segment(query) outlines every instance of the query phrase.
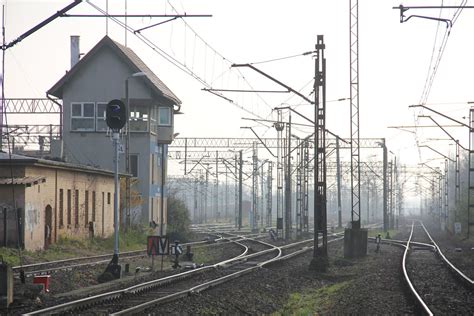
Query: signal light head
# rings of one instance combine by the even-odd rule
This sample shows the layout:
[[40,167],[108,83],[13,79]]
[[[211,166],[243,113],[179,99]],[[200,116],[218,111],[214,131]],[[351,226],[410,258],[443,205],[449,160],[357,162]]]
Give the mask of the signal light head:
[[106,123],[109,128],[115,131],[119,130],[124,127],[127,121],[128,115],[126,107],[124,103],[121,100],[115,99],[110,101],[107,105],[106,110]]

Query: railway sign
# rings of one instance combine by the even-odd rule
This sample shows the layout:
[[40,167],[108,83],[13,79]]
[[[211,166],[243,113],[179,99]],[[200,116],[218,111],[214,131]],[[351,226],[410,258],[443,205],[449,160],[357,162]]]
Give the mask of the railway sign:
[[148,236],[147,239],[147,252],[149,256],[162,255],[169,255],[169,240],[168,236]]
[[178,254],[179,255],[183,253],[183,250],[181,245],[177,244],[176,245],[172,245],[171,248],[171,254],[174,255]]

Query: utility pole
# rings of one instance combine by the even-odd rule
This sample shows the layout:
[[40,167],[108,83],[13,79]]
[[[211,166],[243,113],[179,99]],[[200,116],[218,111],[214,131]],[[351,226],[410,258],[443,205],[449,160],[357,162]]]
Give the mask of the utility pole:
[[242,195],[243,185],[242,181],[243,167],[243,163],[242,150],[240,150],[239,153],[239,198],[238,205],[239,203],[238,222],[238,230],[240,231],[242,227]]
[[474,165],[474,150],[473,146],[474,140],[474,109],[472,106],[469,113],[469,150],[468,173],[468,209],[467,238],[470,238],[471,227],[474,226],[474,168],[473,163]]
[[239,196],[239,178],[240,180],[239,173],[239,161],[238,156],[239,155],[235,154],[234,175],[235,173],[234,192],[234,219],[235,227],[237,228],[239,224]]
[[439,172],[438,185],[438,212],[439,226],[441,230],[442,228],[442,210],[443,204],[442,199],[442,189],[443,185],[442,184],[442,180],[443,176],[442,176],[441,172]]
[[195,223],[199,223],[197,210],[198,208],[197,190],[198,184],[198,180],[197,177],[194,181],[193,196],[194,197],[193,202],[193,219]]
[[395,208],[396,216],[395,223],[395,227],[398,231],[399,226],[400,212],[399,213],[400,206],[399,208],[401,195],[400,196],[399,176],[398,170],[397,159],[395,155],[394,162],[394,172],[395,192]]
[[228,200],[228,170],[226,167],[225,172],[225,206],[224,215],[226,222],[228,218],[229,201]]
[[382,143],[383,153],[383,222],[384,232],[387,232],[389,228],[388,205],[388,186],[387,175],[388,155],[388,151],[385,142],[385,138]]
[[394,162],[390,161],[389,166],[389,177],[390,179],[388,191],[389,203],[389,225],[390,229],[394,229],[394,216],[393,197],[393,163]]
[[219,176],[218,161],[218,152],[216,149],[216,159],[215,163],[216,167],[216,190],[215,195],[216,211],[216,215],[218,221],[220,217],[219,202],[219,179],[218,174]]
[[305,234],[309,233],[309,177],[309,142],[307,138],[304,141],[304,155],[303,159],[304,163],[303,180],[303,211],[302,209],[303,215],[303,231]]
[[367,183],[367,217],[366,222],[367,224],[370,223],[370,190],[370,177],[366,171]]
[[[313,258],[310,264],[310,269],[318,271],[326,271],[328,264],[327,240],[326,187],[326,147],[325,136],[326,128],[325,124],[326,120],[326,62],[324,55],[325,46],[323,35],[318,35],[316,47],[315,72],[314,92],[315,96],[314,131],[314,136],[315,140],[314,147],[314,180],[315,184],[314,197],[314,239]],[[322,244],[318,244],[320,236],[322,239]]]
[[341,173],[340,152],[340,148],[339,137],[336,137],[336,171],[337,191],[337,199],[338,219],[338,228],[342,228],[342,204],[341,199],[342,201],[341,192]]
[[205,171],[205,181],[204,200],[204,223],[207,223],[207,219],[208,205],[208,189],[209,173],[208,166],[206,166]]
[[283,213],[283,202],[284,198],[283,185],[284,180],[283,161],[283,149],[284,145],[283,136],[283,132],[285,124],[282,121],[282,111],[277,109],[277,118],[278,122],[274,124],[275,128],[277,132],[277,227],[277,234],[279,238],[284,238]]
[[445,179],[444,186],[444,198],[445,204],[443,217],[444,227],[445,228],[449,227],[448,224],[448,215],[449,211],[448,206],[448,190],[449,186],[448,181],[448,159],[445,159],[445,172],[444,181]]
[[461,208],[460,187],[460,149],[459,140],[456,140],[456,144],[455,161],[456,159],[455,166],[455,199],[454,218],[454,222],[458,222],[458,208]]
[[[349,24],[350,28],[350,93],[351,105],[350,109],[351,125],[350,131],[351,137],[351,203],[352,207],[351,212],[351,227],[356,230],[360,229],[360,149],[359,144],[360,140],[359,135],[359,55],[359,48],[358,35],[359,31],[358,14],[358,0],[350,0]],[[354,246],[350,246],[352,251]],[[364,254],[366,254],[366,249]]]
[[251,214],[250,225],[252,232],[256,232],[257,228],[257,222],[258,210],[257,212],[258,204],[258,165],[257,146],[257,142],[254,142],[253,147],[252,164],[253,168],[252,173],[252,210]]
[[291,112],[289,112],[289,116],[288,120],[286,138],[287,143],[286,152],[286,162],[285,185],[285,216],[284,220],[285,224],[285,229],[284,236],[285,240],[292,240],[291,228],[292,230],[292,221],[291,217],[292,213],[291,196],[292,192],[291,187],[292,180],[291,182]]
[[264,212],[265,214],[264,205],[264,163],[262,163],[260,167],[260,227],[263,228],[264,226],[264,219],[265,217]]
[[296,191],[295,189],[296,203],[295,211],[296,217],[296,235],[297,239],[301,238],[302,234],[302,225],[303,227],[302,218],[302,201],[303,203],[302,192],[302,151],[303,147],[300,139],[297,139],[297,148],[296,171]]
[[270,160],[268,163],[267,180],[267,205],[266,203],[267,209],[266,226],[271,228],[272,224],[272,196],[273,198],[272,191],[272,183],[273,179],[272,175],[273,169],[273,164]]

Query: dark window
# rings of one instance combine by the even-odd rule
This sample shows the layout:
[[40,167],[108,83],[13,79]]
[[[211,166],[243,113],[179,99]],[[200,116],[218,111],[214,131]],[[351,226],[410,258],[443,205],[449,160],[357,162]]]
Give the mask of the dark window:
[[92,221],[96,222],[96,193],[94,190],[92,193]]
[[110,206],[111,202],[111,194],[109,191],[107,194],[107,204],[109,204]]
[[95,115],[95,103],[71,103],[71,130],[76,131],[94,131]]
[[79,190],[75,190],[75,194],[74,211],[74,216],[75,226],[77,227],[79,224]]
[[138,162],[138,154],[131,154],[130,157],[130,172],[134,177],[138,177],[138,167],[139,169]]
[[158,112],[159,110],[159,118],[158,125],[163,126],[170,126],[171,124],[171,108],[169,107],[159,107]]
[[82,115],[82,104],[80,103],[72,103],[72,112],[71,116],[74,117],[81,117]]
[[84,209],[85,215],[85,223],[86,227],[88,226],[89,222],[89,191],[86,190],[85,193]]
[[64,205],[63,189],[59,189],[59,226],[62,227],[63,227],[64,223]]
[[84,103],[83,106],[83,116],[89,118],[94,118],[94,107],[95,107],[94,103]]
[[71,225],[71,201],[71,191],[69,188],[67,191],[67,225]]

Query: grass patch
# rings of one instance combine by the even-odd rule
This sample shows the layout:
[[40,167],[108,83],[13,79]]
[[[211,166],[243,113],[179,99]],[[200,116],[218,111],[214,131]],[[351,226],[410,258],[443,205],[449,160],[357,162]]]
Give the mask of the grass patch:
[[349,285],[349,280],[335,284],[329,285],[316,289],[307,290],[303,293],[295,293],[291,294],[285,306],[279,311],[272,314],[273,316],[282,315],[313,315],[328,312],[337,302],[335,298],[337,293]]
[[211,252],[209,247],[198,247],[191,249],[194,254],[193,261],[200,264],[201,263],[207,264],[216,261],[216,254],[212,252]]
[[19,265],[20,261],[18,256],[18,252],[16,249],[0,247],[0,256],[4,262],[10,265],[14,266]]
[[[21,255],[24,264],[29,263],[58,260],[76,257],[88,256],[101,254],[112,253],[114,246],[114,235],[107,238],[80,239],[74,238],[59,238],[58,242],[49,246],[47,250],[33,252],[22,250]],[[119,251],[121,252],[146,249],[147,236],[150,234],[148,230],[143,228],[137,228],[124,233],[119,234]],[[20,265],[20,257],[18,249],[8,248],[0,248],[0,256],[2,256],[4,261],[11,265],[15,266]]]
[[[369,230],[368,233],[368,237],[375,237],[379,234],[380,234],[382,238],[386,238],[387,234],[387,233],[382,230],[384,229],[379,229],[377,230]],[[392,238],[400,231],[393,229],[387,231],[389,235],[391,239]]]

